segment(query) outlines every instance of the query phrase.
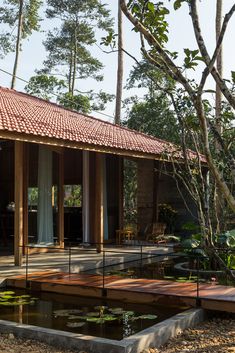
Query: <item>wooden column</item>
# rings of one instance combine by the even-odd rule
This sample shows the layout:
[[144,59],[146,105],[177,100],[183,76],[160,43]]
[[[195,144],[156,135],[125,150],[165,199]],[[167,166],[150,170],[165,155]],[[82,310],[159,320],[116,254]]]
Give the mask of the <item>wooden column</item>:
[[24,204],[23,200],[24,168],[23,169],[24,161],[24,143],[19,141],[15,141],[15,179],[14,183],[15,189],[14,194],[15,192],[15,203],[14,226],[14,246],[15,266],[22,266],[22,261],[23,229],[23,208]]
[[24,142],[24,149],[23,154],[24,152],[23,161],[23,247],[23,253],[25,254],[27,250],[27,249],[24,247],[28,245],[28,183],[29,175],[28,170],[29,172],[28,144]]
[[59,245],[62,249],[64,246],[64,154],[62,150],[60,154],[59,152],[59,166],[58,191],[58,239]]
[[[104,239],[104,193],[103,184],[104,162],[104,157],[102,153],[96,153],[96,157],[95,161],[96,167],[95,177],[96,175],[95,196],[95,238],[97,243],[103,243]],[[97,252],[101,252],[103,248],[103,245],[97,244],[96,249],[97,247]]]
[[118,205],[119,215],[119,229],[123,229],[124,223],[124,183],[124,162],[123,157],[119,156],[118,165],[118,179],[119,199]]
[[160,170],[159,171],[160,166],[160,162],[155,160],[154,159],[153,172],[153,211],[152,222],[155,223],[158,221],[158,188],[159,184]]

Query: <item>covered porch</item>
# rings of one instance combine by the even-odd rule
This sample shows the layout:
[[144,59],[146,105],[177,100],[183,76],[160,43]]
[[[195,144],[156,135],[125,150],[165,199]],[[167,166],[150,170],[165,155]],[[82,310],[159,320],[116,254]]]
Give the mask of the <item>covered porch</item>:
[[[70,244],[92,243],[96,245],[98,253],[102,250],[103,244],[119,242],[118,235],[124,226],[124,184],[125,162],[130,161],[135,164],[136,192],[136,213],[135,218],[138,240],[145,241],[145,230],[148,225],[158,221],[158,203],[169,203],[176,207],[182,219],[187,220],[190,216],[178,191],[176,185],[167,174],[161,173],[163,163],[169,169],[171,164],[166,160],[167,153],[171,154],[176,147],[169,143],[144,134],[92,118],[16,91],[0,89],[0,114],[1,123],[0,130],[0,163],[2,171],[0,177],[1,201],[1,253],[4,254],[4,247],[13,244],[15,261],[15,265],[21,265],[27,244],[35,245],[33,251],[43,251],[45,245],[60,249],[64,248],[65,243]],[[189,200],[192,208],[191,212],[196,213],[193,203]],[[185,191],[185,198],[189,197]]]

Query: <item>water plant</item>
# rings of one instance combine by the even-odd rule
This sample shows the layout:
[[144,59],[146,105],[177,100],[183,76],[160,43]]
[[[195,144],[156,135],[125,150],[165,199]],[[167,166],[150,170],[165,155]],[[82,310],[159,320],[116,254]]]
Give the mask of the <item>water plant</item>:
[[38,298],[32,297],[32,296],[28,294],[20,295],[16,295],[16,293],[12,291],[2,291],[4,292],[0,292],[0,306],[10,306],[29,305],[27,304],[33,305]]
[[110,308],[106,306],[95,306],[94,309],[95,311],[86,312],[79,309],[78,310],[70,309],[57,310],[53,312],[54,317],[65,317],[66,321],[67,321],[66,326],[72,328],[78,328],[84,326],[86,323],[103,324],[116,321],[120,323],[126,321],[133,322],[137,320],[153,320],[157,318],[157,316],[152,314],[136,315],[134,311],[129,311],[124,309],[120,307],[112,307]]

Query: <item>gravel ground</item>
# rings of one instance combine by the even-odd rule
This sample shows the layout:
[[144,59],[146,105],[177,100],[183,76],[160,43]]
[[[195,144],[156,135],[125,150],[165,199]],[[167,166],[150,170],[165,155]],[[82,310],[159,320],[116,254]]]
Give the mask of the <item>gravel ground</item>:
[[[231,318],[215,318],[205,322],[193,329],[187,329],[180,335],[169,341],[165,346],[160,349],[145,349],[142,353],[235,353],[235,317]],[[15,338],[13,334],[2,334],[0,337],[0,353],[74,353],[74,351],[64,350],[58,349],[35,341]],[[80,353],[85,353],[85,352],[77,350]]]

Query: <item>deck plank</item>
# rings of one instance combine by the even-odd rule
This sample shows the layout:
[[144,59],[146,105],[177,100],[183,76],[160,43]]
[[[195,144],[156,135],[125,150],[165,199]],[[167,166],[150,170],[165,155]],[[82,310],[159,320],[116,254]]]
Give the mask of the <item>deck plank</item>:
[[[144,279],[140,278],[136,279],[126,278],[120,278],[119,276],[111,275],[105,277],[104,283],[107,290],[115,291],[123,293],[135,294],[149,294],[157,296],[176,297],[196,299],[197,293],[197,283],[186,283],[163,280]],[[46,283],[55,285],[62,286],[70,286],[84,288],[91,288],[99,290],[103,288],[103,278],[101,275],[91,274],[71,274],[63,272],[38,272],[28,275],[28,281],[32,283],[44,284]],[[235,287],[203,283],[199,285],[199,297],[204,305],[215,310],[221,310],[220,307],[227,308],[226,311],[235,312]],[[12,280],[17,287],[17,281],[21,282],[26,279],[24,275],[19,275],[11,278],[11,284]]]

